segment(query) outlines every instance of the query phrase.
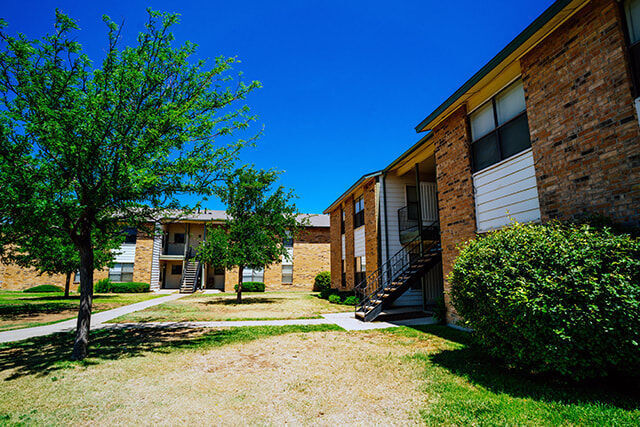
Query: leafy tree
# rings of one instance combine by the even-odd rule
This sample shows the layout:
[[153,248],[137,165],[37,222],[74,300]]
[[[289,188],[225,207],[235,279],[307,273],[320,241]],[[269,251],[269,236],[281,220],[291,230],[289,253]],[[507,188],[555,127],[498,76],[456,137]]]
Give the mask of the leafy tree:
[[[65,274],[65,297],[69,297],[71,276],[80,269],[80,259],[78,250],[69,239],[68,235],[60,233],[56,234],[57,229],[51,229],[48,233],[14,236],[18,239],[6,243],[15,247],[8,252],[5,261],[13,262],[22,267],[35,269],[41,274]],[[94,251],[94,269],[100,269],[109,265],[113,258],[113,254],[111,250],[116,248],[121,239],[112,239],[104,243],[98,238],[94,239],[96,247]],[[99,245],[103,248],[98,249]]]
[[[189,208],[179,201],[184,194],[198,195],[205,200],[225,178],[233,166],[239,149],[246,142],[233,136],[237,131],[246,129],[253,119],[247,105],[235,105],[260,84],[256,81],[246,85],[230,71],[236,59],[217,57],[210,68],[204,60],[193,60],[197,46],[189,41],[175,48],[171,27],[179,21],[177,15],[149,11],[149,20],[133,46],[119,48],[121,28],[105,15],[103,19],[108,29],[108,45],[102,62],[95,68],[76,40],[73,32],[79,28],[73,19],[56,10],[54,32],[40,40],[30,40],[24,35],[11,36],[5,31],[6,23],[0,22],[0,188],[0,235],[29,237],[58,226],[80,252],[81,296],[73,357],[80,360],[86,356],[92,303],[96,240],[117,235],[124,226],[138,227],[160,216],[165,209]],[[221,135],[230,139],[219,143]]]
[[209,227],[206,241],[201,244],[198,251],[199,261],[229,269],[238,267],[237,303],[242,303],[242,278],[244,268],[260,269],[268,265],[279,262],[283,256],[287,256],[287,250],[283,243],[285,236],[294,238],[301,232],[308,219],[300,219],[297,209],[292,200],[295,196],[292,191],[287,191],[281,186],[273,190],[273,185],[278,178],[279,173],[275,171],[256,170],[252,167],[244,167],[228,178],[225,186],[220,188],[219,197],[226,206],[227,219],[224,227]]

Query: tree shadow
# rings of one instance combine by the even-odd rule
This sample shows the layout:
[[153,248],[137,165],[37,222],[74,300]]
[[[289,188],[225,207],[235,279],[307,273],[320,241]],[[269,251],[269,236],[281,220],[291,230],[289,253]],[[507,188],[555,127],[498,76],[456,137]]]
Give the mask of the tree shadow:
[[507,367],[499,361],[488,356],[473,344],[471,337],[468,333],[442,326],[431,325],[411,327],[419,331],[435,335],[461,345],[459,348],[443,350],[429,356],[430,362],[446,369],[456,375],[464,378],[497,394],[503,393],[516,398],[529,398],[539,401],[569,404],[601,403],[627,410],[640,409],[640,378],[616,377],[580,382],[575,382],[559,376],[533,374]]
[[[56,301],[71,302],[76,301],[79,303],[80,299],[80,295],[71,295],[67,297],[63,295],[47,295],[49,296],[31,297],[24,297],[16,298],[13,300],[22,301]],[[93,298],[105,299],[116,298],[120,295],[99,294],[95,294]]]
[[280,303],[284,300],[283,298],[265,297],[243,297],[241,303],[237,303],[235,298],[225,299],[215,299],[200,303],[202,304],[207,305],[237,306],[256,304],[267,304]]
[[0,372],[13,371],[4,381],[11,380],[26,376],[44,376],[61,369],[66,369],[72,366],[86,366],[97,365],[104,361],[143,356],[145,352],[168,353],[177,349],[200,348],[206,346],[219,345],[237,340],[242,331],[232,329],[210,330],[187,328],[110,328],[91,332],[88,358],[80,362],[71,362],[70,359],[75,333],[60,333],[31,339],[14,343],[0,344]]

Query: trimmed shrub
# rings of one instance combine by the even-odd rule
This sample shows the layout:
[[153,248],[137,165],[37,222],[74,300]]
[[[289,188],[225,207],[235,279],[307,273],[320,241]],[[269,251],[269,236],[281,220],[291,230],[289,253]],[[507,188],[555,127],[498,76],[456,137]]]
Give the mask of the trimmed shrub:
[[47,284],[45,285],[40,285],[36,286],[23,290],[23,292],[28,293],[39,293],[60,292],[64,292],[64,289],[58,286]]
[[342,303],[340,302],[342,301],[340,296],[336,294],[333,294],[328,297],[328,301],[331,303],[338,304]]
[[478,343],[490,354],[513,366],[535,372],[559,373],[577,380],[617,373],[637,374],[640,364],[640,242],[627,235],[615,235],[608,229],[597,229],[588,225],[567,225],[552,223],[544,225],[517,224],[469,242],[463,247],[450,275],[452,302],[458,313],[473,330]]
[[97,282],[94,286],[94,291],[97,293],[144,293],[150,291],[150,286],[148,283],[134,282],[111,282],[107,277]]
[[[242,284],[242,288],[243,292],[265,292],[265,284],[261,282],[243,282]],[[234,287],[234,289],[237,293],[238,287],[237,283]]]
[[108,278],[104,278],[95,283],[94,288],[94,292],[99,293],[106,293],[111,292],[111,287],[112,283],[110,279]]
[[345,305],[349,305],[353,306],[357,305],[359,301],[357,297],[353,295],[351,295],[344,299],[345,300],[341,303]]
[[324,271],[317,274],[314,281],[313,291],[322,292],[326,290],[331,289],[331,277],[330,272]]

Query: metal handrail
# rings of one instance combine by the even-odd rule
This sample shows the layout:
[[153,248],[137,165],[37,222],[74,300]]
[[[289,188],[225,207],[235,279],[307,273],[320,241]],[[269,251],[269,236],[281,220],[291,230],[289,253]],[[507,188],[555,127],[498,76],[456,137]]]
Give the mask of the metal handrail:
[[356,312],[361,310],[365,315],[374,309],[366,309],[372,305],[372,300],[382,298],[386,289],[392,284],[414,264],[424,254],[434,251],[440,245],[437,240],[421,251],[421,236],[418,236],[406,245],[379,268],[368,276],[354,288],[356,295],[360,295],[360,301],[355,310]]

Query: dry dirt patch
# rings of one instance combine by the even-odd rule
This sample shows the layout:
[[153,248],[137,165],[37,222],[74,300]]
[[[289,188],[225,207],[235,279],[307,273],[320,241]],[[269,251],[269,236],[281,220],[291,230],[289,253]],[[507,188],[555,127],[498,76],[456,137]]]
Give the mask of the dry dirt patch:
[[416,352],[416,345],[404,345],[382,333],[315,332],[281,335],[241,344],[234,344],[206,350],[146,353],[140,356],[104,362],[98,365],[61,371],[45,376],[31,376],[5,382],[0,393],[0,412],[29,414],[29,420],[38,423],[125,425],[175,424],[274,425],[346,424],[353,425],[403,425],[420,423],[418,409],[424,406],[426,396],[420,392],[420,366],[403,356]]

